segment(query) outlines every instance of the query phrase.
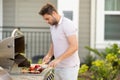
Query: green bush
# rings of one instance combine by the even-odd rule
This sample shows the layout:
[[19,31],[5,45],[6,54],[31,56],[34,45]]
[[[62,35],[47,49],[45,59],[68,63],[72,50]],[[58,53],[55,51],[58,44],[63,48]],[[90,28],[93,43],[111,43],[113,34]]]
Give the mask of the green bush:
[[[86,80],[117,80],[117,78],[120,73],[120,49],[118,45],[116,44],[112,44],[114,45],[111,45],[105,48],[106,49],[101,52],[96,49],[93,49],[89,47],[87,47],[85,48],[93,52],[101,58],[97,59],[96,60],[91,62],[91,66],[90,66],[86,64],[81,65],[81,67],[79,71],[79,80],[83,80],[81,79]],[[90,78],[89,79],[85,79],[86,76],[86,78]],[[83,77],[84,75],[85,77]]]

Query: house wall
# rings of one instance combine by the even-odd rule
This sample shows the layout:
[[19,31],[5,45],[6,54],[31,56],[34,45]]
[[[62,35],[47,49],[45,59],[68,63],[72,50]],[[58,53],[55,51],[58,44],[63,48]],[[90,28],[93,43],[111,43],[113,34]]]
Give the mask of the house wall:
[[3,16],[2,17],[3,14],[3,10],[2,12],[3,9],[2,4],[2,0],[0,0],[0,27],[1,27],[3,23],[2,24],[3,20],[2,22]]
[[38,27],[42,26],[40,27],[47,26],[48,26],[46,23],[38,13],[40,10],[40,9],[43,5],[44,4],[47,2],[51,2],[50,1],[54,4],[56,4],[56,1],[54,0],[35,0],[37,1],[31,0],[16,0],[16,26],[25,26],[34,27]]
[[2,31],[1,33],[2,29],[2,21],[3,23],[2,18],[3,20],[2,15],[3,15],[2,12],[3,14],[2,7],[2,0],[0,0],[0,41],[2,38]]
[[3,18],[3,10],[2,12],[3,9],[2,4],[2,0],[0,0],[0,41],[2,38],[2,31],[1,33],[2,29],[3,21],[2,22]]
[[15,26],[15,16],[16,18],[15,13],[15,7],[16,9],[15,4],[15,0],[3,0],[3,26]]
[[3,15],[4,19],[4,22],[3,20],[4,24],[2,25],[7,26],[14,26],[21,27],[19,26],[24,27],[41,27],[45,26],[49,27],[48,26],[46,23],[38,13],[39,12],[41,7],[46,3],[49,2],[55,4],[56,7],[57,3],[57,0],[34,0],[36,1],[32,0],[2,0],[4,1],[3,4],[4,9],[3,7],[4,12],[3,10],[4,16]]
[[85,50],[85,46],[90,46],[90,16],[91,4],[91,0],[80,0],[80,4],[79,9],[80,7],[79,16],[79,53],[81,60],[82,63],[84,59],[84,58],[88,53],[89,55],[89,52],[86,48]]

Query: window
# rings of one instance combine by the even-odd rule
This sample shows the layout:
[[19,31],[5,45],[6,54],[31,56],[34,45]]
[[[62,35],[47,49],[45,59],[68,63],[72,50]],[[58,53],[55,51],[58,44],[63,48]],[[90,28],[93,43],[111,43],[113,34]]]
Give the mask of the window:
[[97,12],[96,17],[97,15],[96,20],[96,47],[99,48],[104,48],[106,45],[114,43],[120,43],[120,0],[97,0],[97,9],[96,7]]
[[72,20],[73,20],[73,11],[63,11],[64,16]]

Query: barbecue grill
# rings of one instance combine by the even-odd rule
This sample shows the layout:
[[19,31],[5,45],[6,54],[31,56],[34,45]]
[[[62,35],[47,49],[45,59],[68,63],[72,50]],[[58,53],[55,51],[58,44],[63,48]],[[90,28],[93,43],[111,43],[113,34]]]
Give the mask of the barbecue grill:
[[[27,58],[22,54],[25,54],[25,45],[24,36],[22,32],[18,29],[14,29],[10,37],[6,38],[1,41],[0,42],[0,67],[2,67],[2,69],[0,73],[0,80],[53,80],[54,75],[53,70],[52,68],[45,68],[41,73],[37,74],[26,73],[22,73],[21,70],[24,67],[30,67],[31,65]],[[3,75],[4,77],[6,74],[6,78],[5,79],[1,79]]]

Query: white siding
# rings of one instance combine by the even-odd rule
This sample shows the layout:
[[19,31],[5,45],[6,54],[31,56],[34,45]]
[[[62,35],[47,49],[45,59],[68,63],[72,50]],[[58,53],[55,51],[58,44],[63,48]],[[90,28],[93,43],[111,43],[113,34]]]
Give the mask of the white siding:
[[3,9],[2,4],[2,0],[0,0],[0,28],[2,25],[3,14],[2,16],[3,10],[2,12]]
[[90,1],[92,0],[80,0],[80,9],[79,16],[80,14],[79,19],[79,55],[81,59],[82,62],[83,60],[83,59],[88,53],[89,55],[89,51],[85,49],[85,46],[90,46],[90,13],[91,7],[90,9],[91,4],[90,6],[91,2]]
[[[49,25],[47,24],[46,23],[38,13],[40,10],[40,9],[43,5],[44,4],[48,2],[50,2],[49,0],[16,0],[16,26],[25,26],[34,27],[38,27],[42,26],[40,27],[47,26]],[[56,5],[56,1],[54,0],[54,2]],[[53,0],[51,0],[51,2],[52,3]]]
[[4,18],[3,16],[4,20],[4,26],[17,26],[21,27],[19,26],[26,27],[36,27],[40,26],[38,27],[43,26],[41,27],[45,26],[48,26],[46,23],[38,13],[40,10],[40,9],[43,5],[44,4],[48,2],[50,2],[56,5],[54,6],[58,5],[56,3],[58,2],[55,0],[4,0],[4,10],[3,8],[4,12]]
[[3,0],[3,26],[14,26],[15,24],[15,0]]
[[2,5],[2,0],[0,0],[0,41],[2,38],[2,31],[1,33],[2,29],[3,28],[1,28],[3,24],[3,20],[2,22],[3,18],[3,14],[1,13],[3,13],[2,8],[3,10]]

